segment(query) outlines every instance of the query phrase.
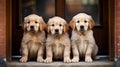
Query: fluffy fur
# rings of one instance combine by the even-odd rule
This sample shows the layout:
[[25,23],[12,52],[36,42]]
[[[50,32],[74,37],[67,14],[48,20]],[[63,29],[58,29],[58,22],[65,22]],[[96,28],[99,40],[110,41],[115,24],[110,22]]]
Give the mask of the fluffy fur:
[[68,25],[65,20],[59,17],[52,17],[54,18],[50,18],[47,24],[47,31],[48,33],[46,43],[46,58],[44,62],[48,62],[47,63],[54,61],[51,59],[63,59],[65,63],[66,62],[71,62],[70,57],[70,40],[67,32],[68,30]]
[[46,39],[45,36],[45,32],[44,32],[46,25],[42,18],[42,17],[39,16],[34,14],[30,14],[32,15],[27,15],[29,16],[25,17],[23,25],[23,28],[24,32],[21,44],[22,56],[20,60],[20,62],[26,62],[30,59],[35,59],[36,61],[36,58],[38,62],[43,62],[43,53],[45,44],[44,46],[44,44]]
[[71,38],[72,46],[73,57],[72,62],[79,62],[79,57],[82,58],[80,57],[85,57],[85,61],[88,62],[92,62],[93,61],[92,58],[93,57],[97,54],[98,50],[98,48],[95,42],[95,40],[93,34],[92,28],[93,28],[95,23],[94,22],[94,21],[91,16],[84,13],[80,13],[76,15],[75,15],[70,22],[70,26],[72,29],[72,34]]

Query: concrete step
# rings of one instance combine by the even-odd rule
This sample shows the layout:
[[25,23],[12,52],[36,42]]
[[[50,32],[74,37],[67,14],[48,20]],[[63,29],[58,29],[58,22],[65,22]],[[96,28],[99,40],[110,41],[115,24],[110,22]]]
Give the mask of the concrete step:
[[45,63],[31,62],[24,63],[16,62],[9,62],[5,63],[7,64],[7,67],[115,67],[115,62],[109,61],[95,61],[91,63],[83,62],[84,61],[77,63],[67,63],[59,62]]

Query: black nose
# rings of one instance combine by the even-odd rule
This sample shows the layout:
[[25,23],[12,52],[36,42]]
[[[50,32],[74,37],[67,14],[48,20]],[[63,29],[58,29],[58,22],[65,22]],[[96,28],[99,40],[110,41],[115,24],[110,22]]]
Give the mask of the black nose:
[[34,26],[30,26],[30,29],[33,30],[34,30]]
[[84,26],[80,26],[80,30],[84,30]]
[[55,32],[58,33],[60,31],[57,29],[55,29]]

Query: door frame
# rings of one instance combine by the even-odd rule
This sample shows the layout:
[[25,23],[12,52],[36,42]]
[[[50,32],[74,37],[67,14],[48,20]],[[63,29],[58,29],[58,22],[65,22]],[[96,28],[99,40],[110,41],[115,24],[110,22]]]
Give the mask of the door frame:
[[115,34],[114,36],[115,32],[115,27],[114,29],[115,25],[115,8],[114,10],[115,6],[115,0],[108,0],[108,25],[109,23],[108,28],[109,26],[108,30],[109,34],[108,33],[109,37],[108,35],[109,39],[108,42],[109,40],[109,52],[110,60],[114,60],[115,56],[115,44],[114,46],[115,42]]
[[[12,61],[12,27],[13,17],[12,19],[13,14],[12,13],[13,9],[12,5],[12,1],[15,1],[13,0],[6,0],[6,57],[7,61]],[[115,8],[114,10],[115,5],[115,1],[113,0],[108,0],[108,30],[109,34],[108,34],[109,48],[109,54],[110,60],[114,60],[115,55],[113,54],[115,54],[114,37],[115,37],[114,34],[115,30],[114,32],[114,24],[115,20],[114,22],[115,18],[114,14],[115,12]],[[61,17],[65,17],[61,14],[64,14],[64,12],[62,12],[62,10],[57,9],[57,7],[64,9],[63,8],[65,7],[61,6],[60,7],[60,3],[65,3],[63,1],[65,0],[55,0],[60,2],[57,4],[56,4],[57,13],[59,13],[55,15],[60,15]]]

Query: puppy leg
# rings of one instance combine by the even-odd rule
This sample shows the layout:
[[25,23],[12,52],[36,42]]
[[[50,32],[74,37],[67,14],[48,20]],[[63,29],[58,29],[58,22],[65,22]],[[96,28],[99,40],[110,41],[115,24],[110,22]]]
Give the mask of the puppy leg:
[[43,56],[44,46],[43,45],[41,46],[40,47],[38,51],[37,62],[43,62]]
[[73,57],[72,62],[79,62],[79,54],[77,46],[74,44],[72,46]]
[[86,52],[85,59],[86,62],[92,62],[93,61],[91,57],[91,56],[93,49],[93,44],[89,44]]
[[45,58],[44,62],[48,63],[52,62],[52,56],[53,58],[52,50],[52,46],[47,45],[46,48],[46,60]]
[[96,56],[98,52],[98,46],[97,45],[93,46],[95,47],[93,50],[92,57],[93,59],[97,59]]
[[70,57],[70,45],[66,45],[64,51],[64,62],[71,62]]
[[95,49],[93,49],[93,56],[95,57],[97,55],[98,51],[98,47],[99,46],[95,45]]
[[22,51],[22,56],[20,60],[20,62],[27,62],[28,58],[28,49],[26,44],[22,45],[22,49],[21,47]]

